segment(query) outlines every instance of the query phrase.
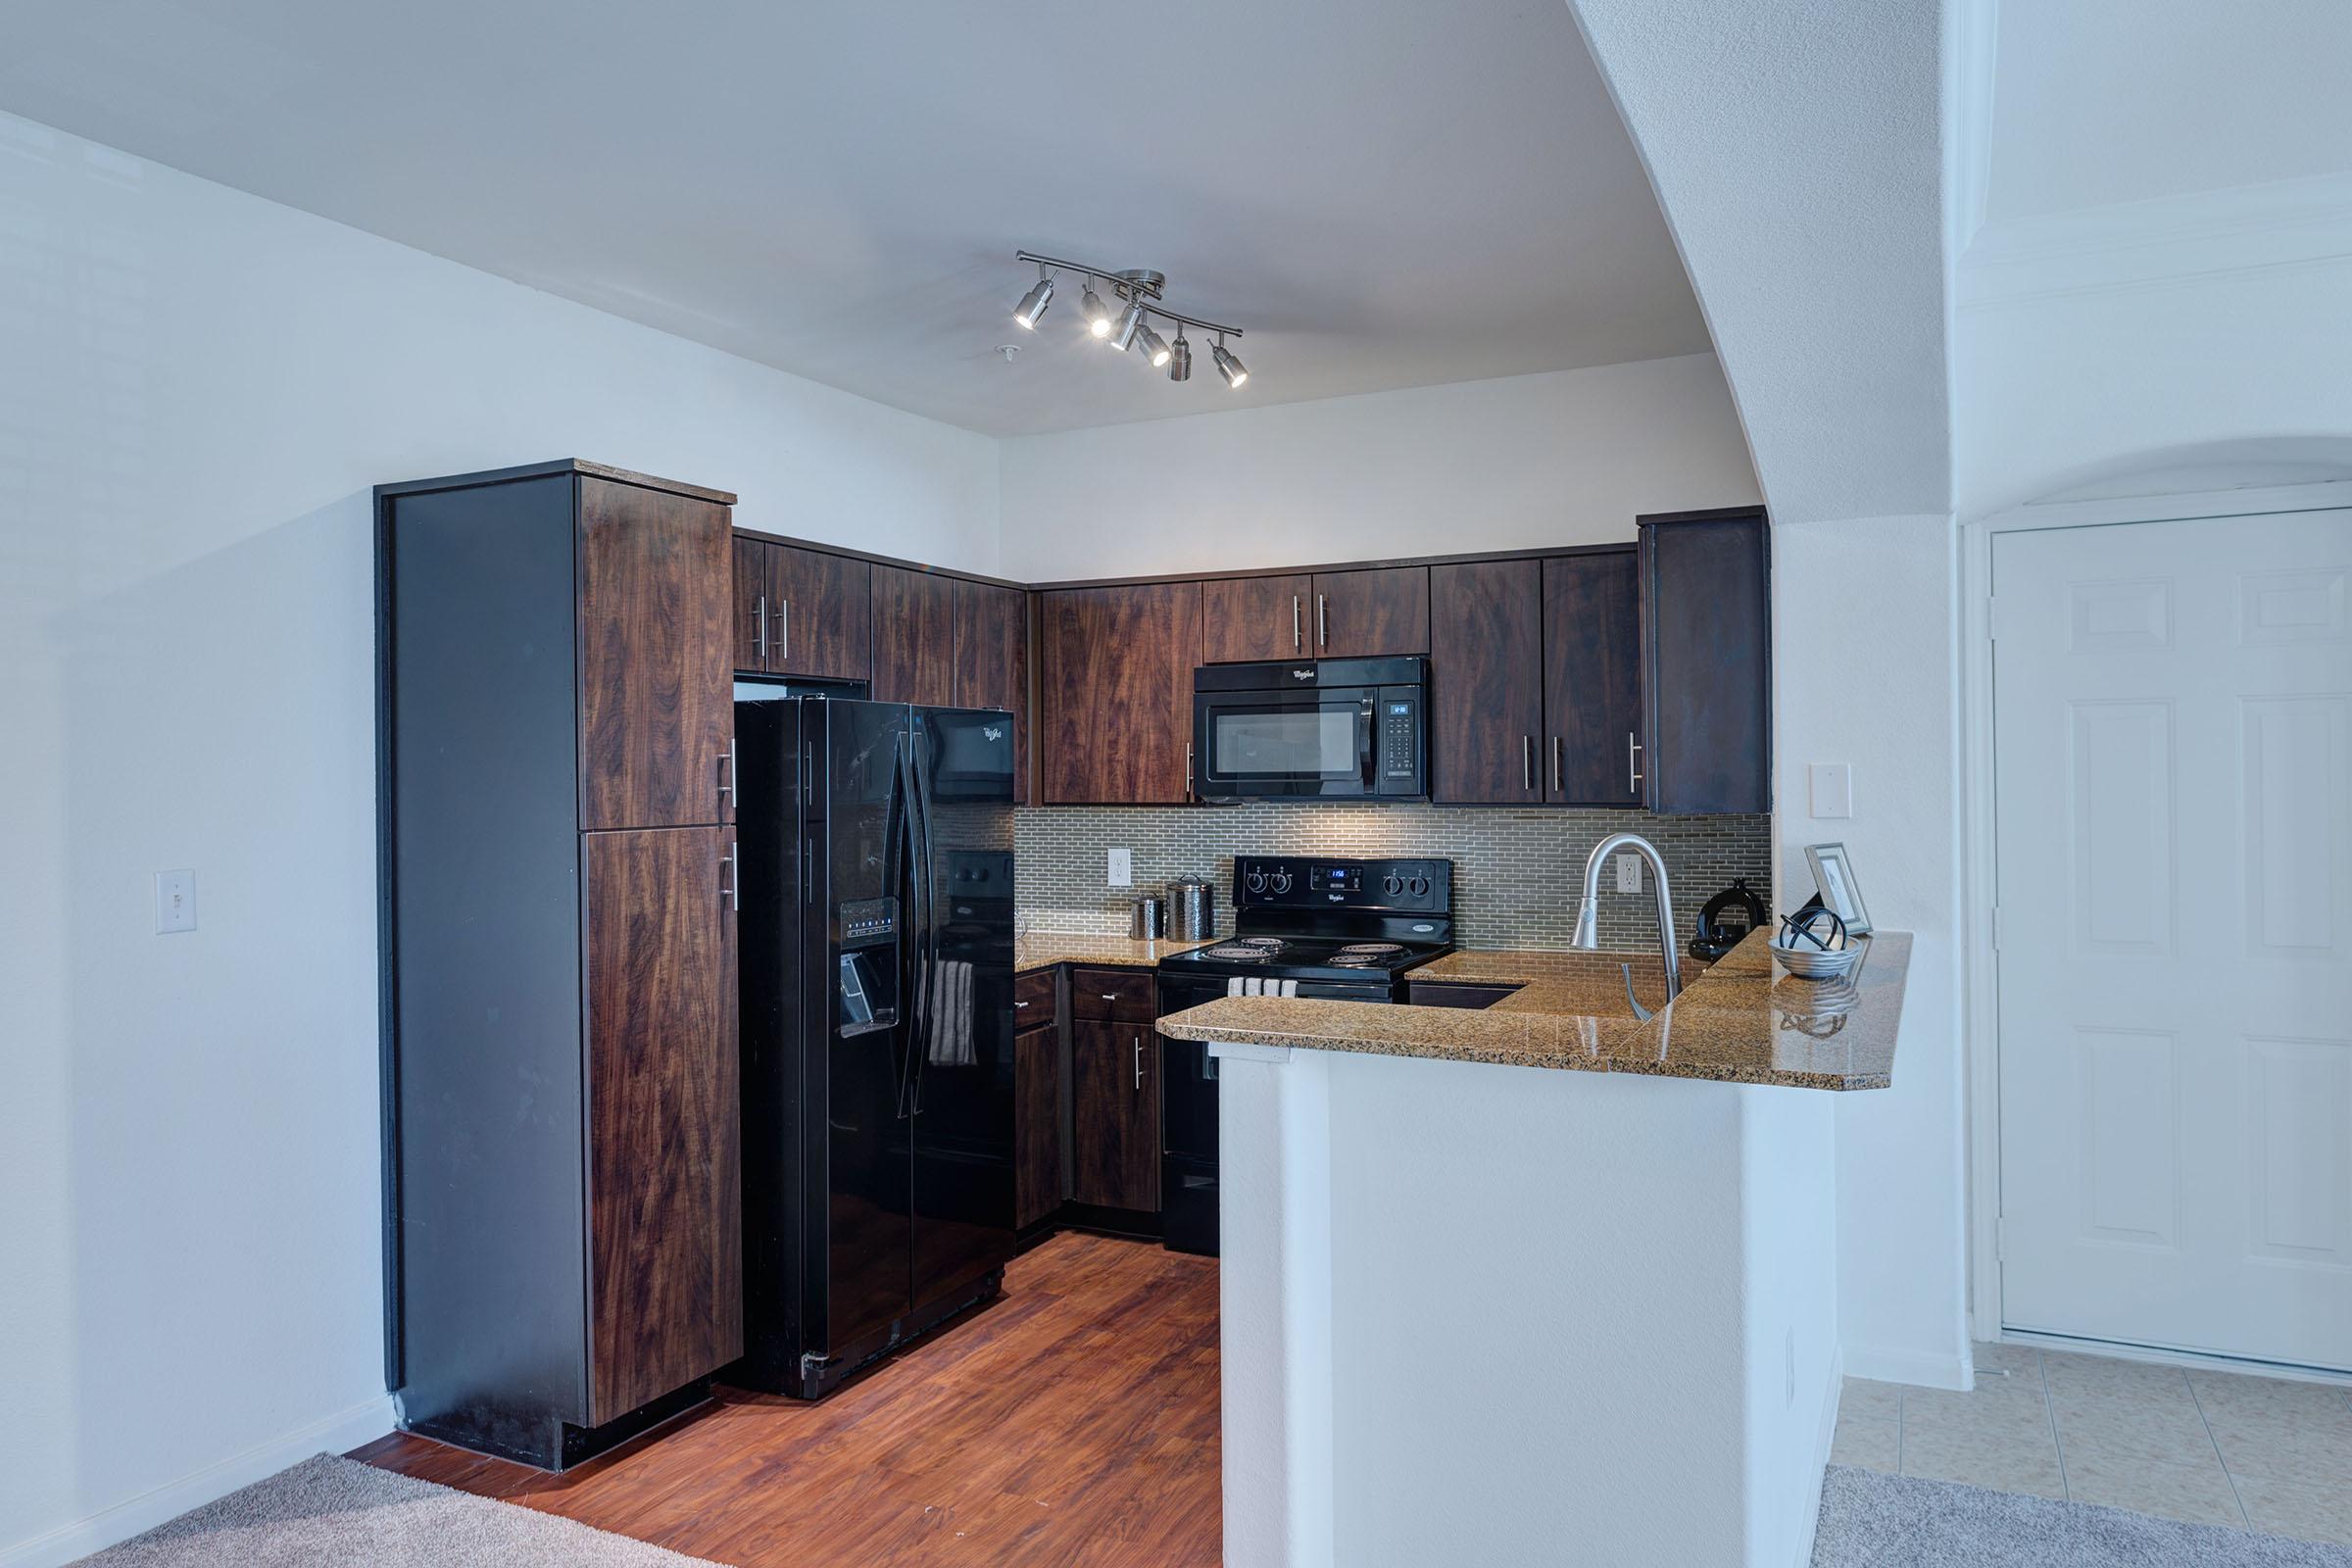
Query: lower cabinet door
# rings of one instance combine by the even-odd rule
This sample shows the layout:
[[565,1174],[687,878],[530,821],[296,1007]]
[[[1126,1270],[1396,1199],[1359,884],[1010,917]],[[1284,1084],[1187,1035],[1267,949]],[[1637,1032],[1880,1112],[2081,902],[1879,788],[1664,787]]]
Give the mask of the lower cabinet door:
[[1081,1203],[1155,1213],[1159,1206],[1159,1086],[1156,1037],[1150,1022],[1123,1022],[1080,1018],[1072,1021],[1073,1119],[1073,1199]]
[[720,1367],[743,1353],[734,830],[710,826],[582,834],[587,1020],[591,1425],[602,1425]]
[[1016,1226],[1024,1229],[1051,1212],[1061,1202],[1061,1142],[1059,1134],[1060,1050],[1058,1028],[1050,1024],[1014,1036],[1015,1075]]

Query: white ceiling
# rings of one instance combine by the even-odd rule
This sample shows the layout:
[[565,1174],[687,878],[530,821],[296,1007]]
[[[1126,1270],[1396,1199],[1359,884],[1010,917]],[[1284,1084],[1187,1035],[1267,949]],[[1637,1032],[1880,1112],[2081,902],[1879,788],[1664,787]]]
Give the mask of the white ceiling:
[[[1699,352],[1709,338],[1645,178],[1562,0],[1200,0],[1149,14],[1041,0],[1026,4],[588,0],[407,0],[395,5],[318,5],[315,0],[11,0],[0,67],[0,108],[887,403],[997,436]],[[1251,382],[1237,395],[1215,378],[1204,344],[1184,386],[1081,336],[1070,289],[1032,337],[1011,324],[1008,308],[1035,275],[1010,254],[1023,246],[1105,266],[1161,269],[1172,308],[1244,326]],[[991,350],[1018,338],[1025,352],[1008,366]]]
[[2352,170],[2352,93],[2346,90],[2347,62],[2352,60],[2352,7],[2343,0],[2264,0],[2258,4],[2214,4],[2212,0],[2039,0],[1998,8],[1985,217],[1997,221]]

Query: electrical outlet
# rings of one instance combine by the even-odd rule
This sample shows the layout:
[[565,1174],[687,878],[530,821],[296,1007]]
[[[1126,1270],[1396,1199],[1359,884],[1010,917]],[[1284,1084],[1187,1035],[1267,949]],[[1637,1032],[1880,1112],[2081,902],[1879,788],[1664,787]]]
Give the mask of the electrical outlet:
[[1623,853],[1615,857],[1616,891],[1620,893],[1637,894],[1642,890],[1642,861],[1637,854]]
[[159,934],[191,931],[197,928],[197,918],[193,870],[179,869],[157,872],[155,880],[156,892],[156,929]]
[[1114,887],[1125,887],[1133,885],[1132,852],[1128,847],[1108,848],[1106,875],[1108,885]]
[[1810,814],[1816,818],[1850,818],[1852,813],[1850,763],[1814,763],[1809,768]]

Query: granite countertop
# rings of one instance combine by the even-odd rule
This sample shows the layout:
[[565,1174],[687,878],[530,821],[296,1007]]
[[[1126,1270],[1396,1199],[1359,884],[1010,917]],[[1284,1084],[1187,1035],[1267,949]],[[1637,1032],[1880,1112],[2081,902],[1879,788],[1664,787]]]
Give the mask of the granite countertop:
[[1138,941],[1122,937],[1067,933],[1032,932],[1015,940],[1014,973],[1024,973],[1067,962],[1145,968],[1154,967],[1165,956],[1209,945],[1206,941],[1179,940]]
[[1646,1021],[1636,1019],[1625,998],[1622,964],[1632,963],[1637,994],[1653,1008],[1663,992],[1661,963],[1654,955],[1598,953],[1455,953],[1412,971],[1413,979],[1522,988],[1489,1008],[1475,1009],[1249,997],[1220,999],[1159,1020],[1159,1032],[1176,1038],[1567,1069],[1622,1072],[1831,1090],[1863,1090],[1888,1087],[1911,946],[1910,934],[1885,931],[1861,940],[1867,949],[1850,984],[1808,982],[1777,975],[1767,947],[1769,932],[1759,930],[1704,972],[1688,976],[1682,996]]

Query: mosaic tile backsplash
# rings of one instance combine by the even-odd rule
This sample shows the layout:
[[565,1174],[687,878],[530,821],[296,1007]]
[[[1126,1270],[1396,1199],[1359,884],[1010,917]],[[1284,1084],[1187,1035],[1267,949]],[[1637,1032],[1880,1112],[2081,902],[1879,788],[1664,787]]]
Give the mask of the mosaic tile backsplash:
[[[1634,830],[1657,845],[1669,866],[1680,948],[1686,952],[1701,906],[1739,876],[1770,904],[1773,839],[1770,815],[1658,816],[1627,811],[1253,803],[1216,808],[1056,808],[1016,809],[1016,891],[1021,911],[1035,929],[1125,935],[1132,899],[1188,873],[1212,877],[1218,885],[1218,935],[1233,930],[1232,864],[1236,854],[1445,858],[1453,860],[1457,938],[1463,945],[1491,949],[1560,950],[1570,946],[1584,862],[1592,845],[1613,831]],[[1654,895],[1645,865],[1640,894],[1617,894],[1613,869],[1601,877],[1600,939],[1605,948],[1655,951]],[[1115,846],[1132,850],[1134,887],[1106,886],[1106,852]]]

